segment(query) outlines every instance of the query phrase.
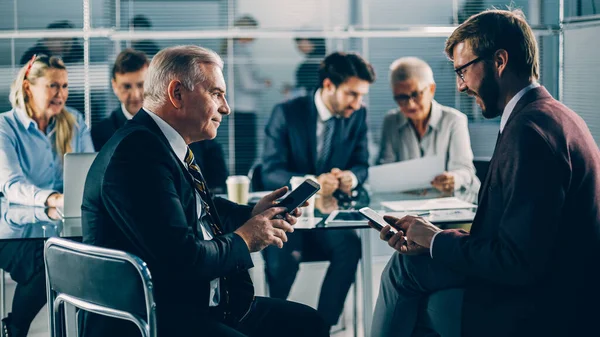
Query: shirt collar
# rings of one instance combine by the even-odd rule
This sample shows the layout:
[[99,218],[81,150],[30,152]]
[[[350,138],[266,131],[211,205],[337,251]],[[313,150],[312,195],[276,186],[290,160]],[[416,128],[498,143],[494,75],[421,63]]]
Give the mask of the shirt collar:
[[329,119],[333,117],[332,113],[327,107],[324,103],[321,97],[321,89],[318,89],[315,93],[314,101],[321,121],[324,122],[328,121]]
[[15,108],[15,114],[17,118],[26,129],[29,129],[33,123],[33,126],[37,128],[37,124],[32,118],[28,116],[26,112],[18,108]]
[[428,121],[428,125],[435,129],[440,129],[440,125],[442,117],[442,112],[440,104],[438,103],[434,100],[432,100],[431,113]]
[[[428,126],[429,126],[435,129],[440,129],[440,125],[442,117],[442,110],[441,105],[434,100],[432,100],[431,113],[428,122]],[[400,129],[401,128],[408,124],[409,120],[398,108],[397,112],[400,118],[400,121],[398,125]]]
[[187,152],[188,147],[183,138],[176,130],[160,117],[153,112],[148,109],[144,107],[143,109],[147,112],[150,117],[154,120],[164,135],[167,139],[171,147],[177,156],[180,161],[185,165],[185,156]]
[[[127,120],[131,120],[133,117],[134,116],[130,113],[128,111],[123,103],[122,102],[121,107],[122,111],[124,115]],[[146,111],[148,111],[147,109]]]
[[530,90],[536,88],[540,86],[540,83],[534,82],[519,91],[508,103],[505,107],[502,114],[500,125],[500,133],[502,133],[505,126],[516,105],[521,98]]

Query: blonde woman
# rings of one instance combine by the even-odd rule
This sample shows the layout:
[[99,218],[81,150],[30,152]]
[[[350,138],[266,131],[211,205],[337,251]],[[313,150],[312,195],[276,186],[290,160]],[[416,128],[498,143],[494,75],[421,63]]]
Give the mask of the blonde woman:
[[64,154],[72,152],[94,152],[90,133],[80,113],[69,109],[65,105],[68,95],[68,79],[66,67],[60,57],[34,56],[18,73],[11,87],[10,100],[13,109],[0,115],[0,190],[11,203],[39,206],[59,207],[63,204],[62,189],[63,185],[62,160]]

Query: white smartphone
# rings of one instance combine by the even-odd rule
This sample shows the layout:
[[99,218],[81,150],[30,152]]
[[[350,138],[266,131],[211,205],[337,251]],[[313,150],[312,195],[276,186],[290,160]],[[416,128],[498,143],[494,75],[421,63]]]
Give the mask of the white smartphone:
[[[368,207],[364,207],[359,210],[359,213],[372,222],[377,230],[380,231],[387,225],[389,225],[381,215],[370,208]],[[397,230],[395,228],[391,227],[389,234],[388,232],[388,237],[392,237],[391,236],[396,234]]]

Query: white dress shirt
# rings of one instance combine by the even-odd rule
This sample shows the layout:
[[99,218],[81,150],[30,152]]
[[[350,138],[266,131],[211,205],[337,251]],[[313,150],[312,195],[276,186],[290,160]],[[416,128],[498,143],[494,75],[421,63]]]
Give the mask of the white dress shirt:
[[[521,98],[530,90],[536,88],[540,86],[540,83],[534,82],[522,89],[509,101],[505,107],[501,118],[500,129],[500,133],[502,133],[505,126],[516,105]],[[433,259],[433,244],[436,237],[439,232],[432,237],[430,245],[430,255]]]
[[122,102],[121,107],[122,111],[124,115],[127,120],[131,120],[133,117],[133,115],[129,112],[128,111],[123,103]]
[[[316,131],[317,149],[317,157],[320,158],[322,152],[324,141],[325,123],[330,119],[334,117],[333,113],[327,108],[323,101],[321,97],[321,89],[318,89],[315,94],[314,100],[315,104],[318,114]],[[352,181],[352,189],[356,188],[358,184],[358,180],[353,172],[349,171],[351,175]]]
[[[188,147],[181,135],[166,122],[154,113],[146,108],[143,108],[156,123],[162,132],[164,134],[173,150],[183,165],[187,167],[185,161],[185,157]],[[219,278],[216,278],[210,281],[210,287],[209,306],[213,307],[218,305],[220,301],[219,283]],[[213,238],[213,234],[209,224],[207,224],[200,220],[201,222],[201,229],[205,240],[210,240]],[[201,198],[199,194],[194,188],[196,196],[196,208],[199,219],[202,219],[203,210]]]

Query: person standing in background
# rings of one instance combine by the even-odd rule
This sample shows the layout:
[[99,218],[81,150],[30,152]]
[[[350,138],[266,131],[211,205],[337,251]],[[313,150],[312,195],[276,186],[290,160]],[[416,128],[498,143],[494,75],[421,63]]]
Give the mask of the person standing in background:
[[[72,63],[83,62],[83,47],[76,38],[52,37],[54,38],[45,38],[40,40],[23,54],[20,60],[20,64],[23,65],[28,62],[29,62],[33,55],[43,55],[60,57],[65,64]],[[71,22],[67,20],[53,22],[45,28],[49,30],[58,29],[71,29],[75,28]]]
[[[258,146],[257,141],[257,113],[261,94],[271,87],[271,81],[260,76],[259,70],[255,63],[251,50],[254,38],[235,38],[233,42],[234,69],[233,102],[233,113],[235,136],[235,145],[236,161],[233,170],[234,174],[247,175],[256,159]],[[234,27],[241,29],[253,29],[259,27],[256,19],[249,15],[244,15],[235,20]],[[227,41],[221,46],[221,55],[227,55]]]

